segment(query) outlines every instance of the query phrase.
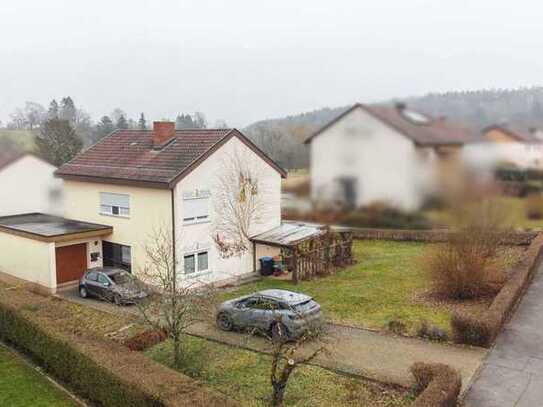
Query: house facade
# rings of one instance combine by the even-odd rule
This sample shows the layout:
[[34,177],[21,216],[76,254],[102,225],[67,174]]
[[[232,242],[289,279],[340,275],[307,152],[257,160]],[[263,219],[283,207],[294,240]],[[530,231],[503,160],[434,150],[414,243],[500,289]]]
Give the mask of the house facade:
[[480,142],[474,143],[467,148],[464,155],[468,164],[474,167],[479,167],[483,170],[492,170],[494,167],[503,163],[513,164],[519,167],[524,168],[543,169],[543,131],[535,128],[528,129],[506,124],[488,126],[482,130]]
[[401,104],[393,107],[388,106],[356,104],[310,137],[306,142],[310,147],[311,192],[313,201],[324,206],[337,204],[357,207],[380,201],[406,209],[415,209],[421,204],[425,196],[435,190],[444,175],[451,173],[458,164],[459,153],[465,143],[471,140],[471,133],[465,128],[452,124],[441,118],[436,119],[412,110]]
[[258,189],[265,204],[265,215],[251,227],[250,234],[255,235],[277,227],[281,224],[280,198],[281,179],[287,174],[236,129],[209,130],[205,129],[175,131],[174,123],[156,122],[152,131],[130,130],[116,131],[57,171],[57,176],[64,180],[66,202],[65,217],[72,219],[111,226],[112,233],[92,241],[95,261],[92,266],[119,266],[137,274],[151,263],[145,249],[153,246],[159,233],[171,236],[179,279],[197,279],[204,282],[226,281],[255,271],[255,257],[269,254],[266,248],[259,248],[257,253],[249,250],[239,256],[223,257],[214,243],[218,180],[224,171],[224,164],[235,155],[253,163],[258,174]]
[[63,191],[62,180],[54,177],[55,167],[37,156],[27,153],[16,153],[0,152],[0,216],[14,215],[32,212],[42,212],[54,214],[61,214],[63,210]]

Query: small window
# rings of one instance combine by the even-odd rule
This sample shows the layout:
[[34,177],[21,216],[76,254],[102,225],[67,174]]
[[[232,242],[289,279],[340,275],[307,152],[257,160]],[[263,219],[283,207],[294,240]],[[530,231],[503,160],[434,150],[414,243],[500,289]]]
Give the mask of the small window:
[[100,253],[98,252],[93,252],[90,254],[91,262],[95,262],[98,261],[99,257],[100,257]]
[[187,255],[184,256],[184,270],[185,274],[191,274],[197,272],[195,271],[202,272],[208,271],[209,267],[209,260],[207,251],[205,251]]
[[183,220],[184,224],[201,223],[209,221],[209,209],[210,197],[203,197],[201,198],[185,198],[183,201]]
[[106,193],[100,193],[100,213],[102,214],[115,216],[128,217],[130,214],[130,199],[129,195],[122,194]]

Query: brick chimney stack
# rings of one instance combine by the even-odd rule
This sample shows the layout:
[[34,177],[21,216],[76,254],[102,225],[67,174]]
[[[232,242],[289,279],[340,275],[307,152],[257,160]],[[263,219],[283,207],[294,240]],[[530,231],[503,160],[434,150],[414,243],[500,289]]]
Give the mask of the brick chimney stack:
[[154,121],[153,124],[153,149],[160,149],[171,140],[175,137],[175,122],[158,121]]

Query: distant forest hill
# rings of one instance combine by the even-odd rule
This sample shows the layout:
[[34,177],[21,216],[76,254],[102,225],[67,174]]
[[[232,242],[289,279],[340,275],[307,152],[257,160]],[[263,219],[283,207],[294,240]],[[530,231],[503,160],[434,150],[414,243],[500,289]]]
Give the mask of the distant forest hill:
[[[543,87],[529,87],[531,88],[460,91],[441,93],[431,93],[424,96],[389,100],[381,103],[390,104],[400,101],[415,109],[435,117],[444,116],[451,120],[459,122],[477,131],[488,125],[498,123],[502,124],[507,123],[526,128],[534,127],[543,128]],[[304,168],[308,166],[309,158],[307,147],[303,145],[303,141],[314,131],[337,116],[350,107],[351,105],[333,108],[325,108],[283,118],[265,120],[254,123],[244,129],[245,133],[268,154],[286,168]]]

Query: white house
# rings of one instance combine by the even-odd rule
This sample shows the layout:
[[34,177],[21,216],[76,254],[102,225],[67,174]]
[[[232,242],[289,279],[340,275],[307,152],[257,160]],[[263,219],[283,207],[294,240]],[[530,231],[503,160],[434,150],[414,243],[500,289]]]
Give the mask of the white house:
[[319,205],[332,205],[338,203],[353,207],[363,206],[376,201],[382,201],[406,209],[413,209],[419,206],[426,195],[436,188],[442,173],[449,171],[464,143],[472,140],[471,132],[442,118],[436,119],[408,108],[402,104],[392,106],[356,104],[323,127],[306,140],[310,147],[311,164],[310,169],[312,199]]
[[13,215],[31,212],[42,212],[54,214],[61,214],[63,210],[63,199],[62,180],[55,178],[54,174],[56,167],[30,153],[10,153],[0,151],[0,216]]

